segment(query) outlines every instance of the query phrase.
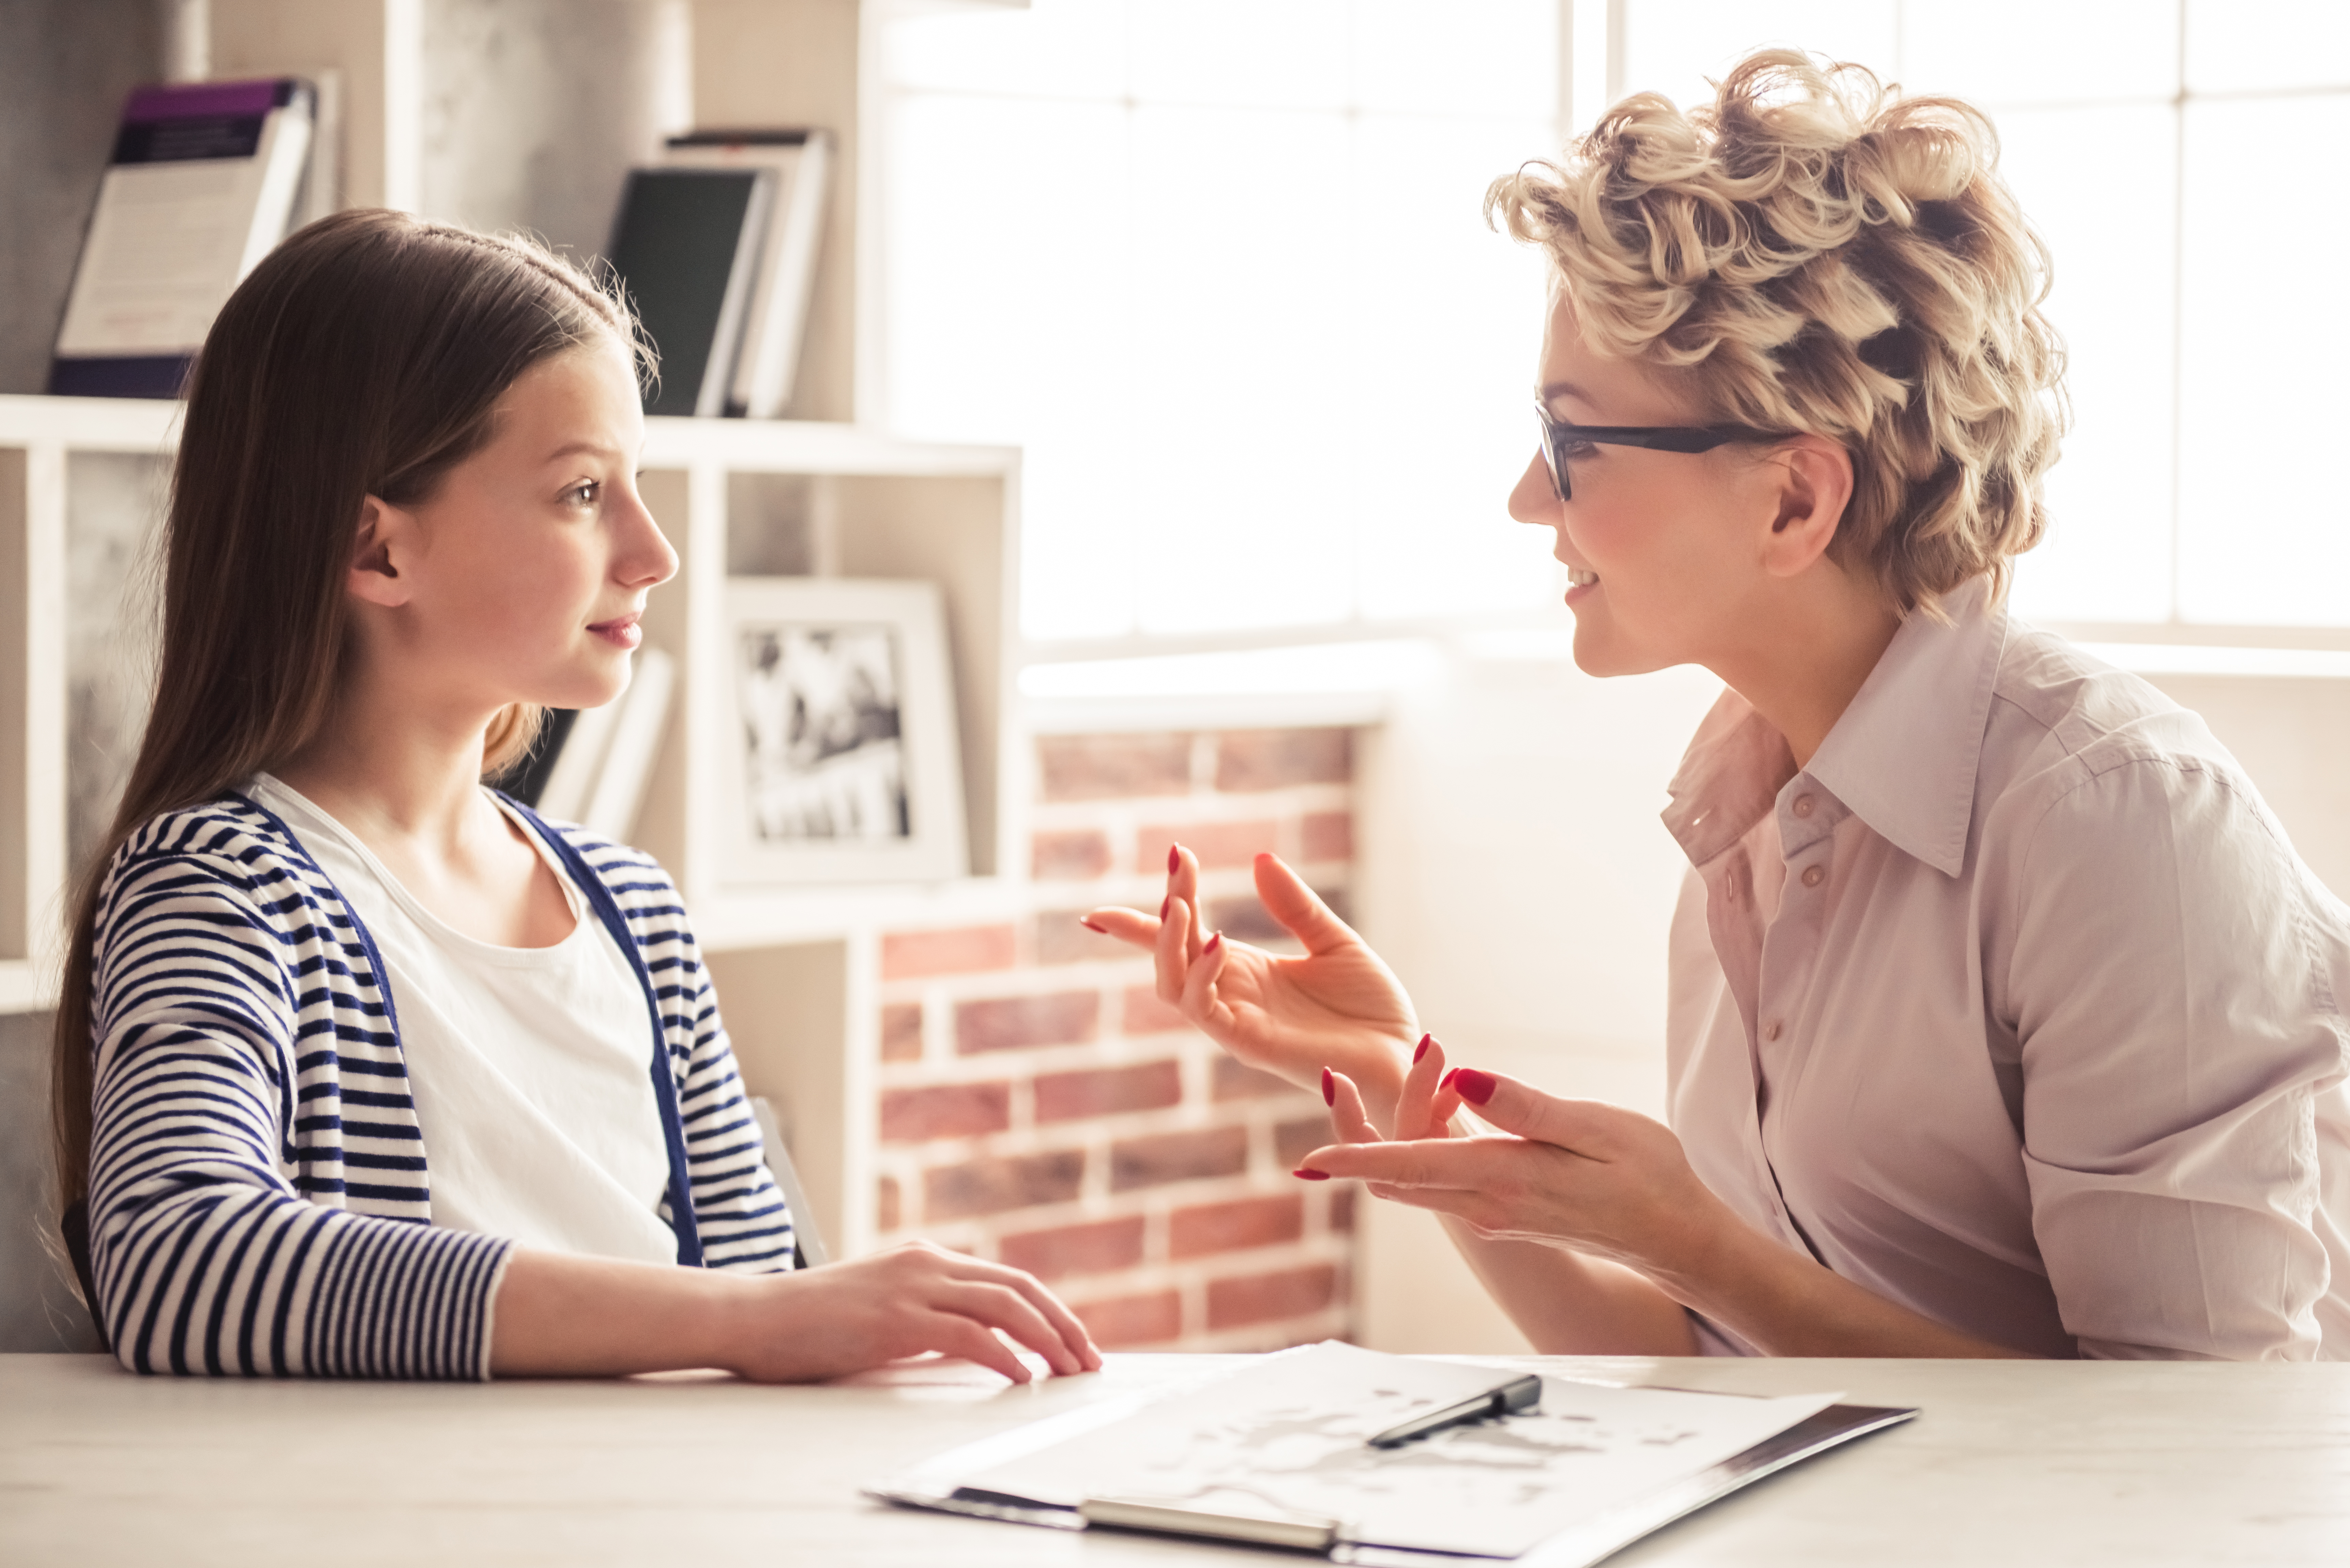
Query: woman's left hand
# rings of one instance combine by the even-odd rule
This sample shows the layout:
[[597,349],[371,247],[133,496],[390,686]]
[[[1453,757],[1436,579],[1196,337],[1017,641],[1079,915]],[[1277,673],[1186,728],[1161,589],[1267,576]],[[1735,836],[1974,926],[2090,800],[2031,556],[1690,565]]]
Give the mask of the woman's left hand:
[[1376,1196],[1454,1216],[1483,1238],[1537,1241],[1627,1264],[1668,1286],[1698,1274],[1724,1222],[1737,1222],[1696,1176],[1673,1132],[1647,1116],[1600,1102],[1559,1098],[1508,1076],[1461,1068],[1445,1076],[1441,1085],[1508,1136],[1444,1137],[1441,1128],[1415,1140],[1380,1141],[1361,1114],[1359,1096],[1343,1075],[1333,1075],[1331,1099],[1343,1142],[1315,1150],[1301,1162],[1300,1172],[1363,1179]]

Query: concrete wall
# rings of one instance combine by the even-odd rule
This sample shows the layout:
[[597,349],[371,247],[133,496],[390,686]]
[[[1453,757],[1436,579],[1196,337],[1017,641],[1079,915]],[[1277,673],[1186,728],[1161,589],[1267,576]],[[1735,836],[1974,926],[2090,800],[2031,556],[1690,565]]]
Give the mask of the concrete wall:
[[0,393],[41,392],[75,264],[125,97],[132,87],[158,76],[160,40],[155,0],[5,0],[0,10]]

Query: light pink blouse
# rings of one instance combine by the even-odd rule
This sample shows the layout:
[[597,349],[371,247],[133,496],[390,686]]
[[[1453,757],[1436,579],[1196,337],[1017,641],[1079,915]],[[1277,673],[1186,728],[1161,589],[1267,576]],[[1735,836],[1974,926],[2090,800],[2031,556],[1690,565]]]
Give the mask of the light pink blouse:
[[[2007,617],[1979,581],[1946,600],[1953,626],[1912,615],[1806,769],[1797,771],[1783,737],[1732,692],[1708,715],[1674,780],[1665,820],[1693,864],[1670,939],[1669,1116],[1702,1180],[1753,1227],[1887,1297],[1961,1330],[2022,1351],[2071,1357],[2350,1358],[2350,1092],[2345,1089],[2350,915],[2303,864],[2251,782],[2199,720],[2139,680]],[[1743,1350],[1732,1335],[1701,1324],[1715,1349]]]

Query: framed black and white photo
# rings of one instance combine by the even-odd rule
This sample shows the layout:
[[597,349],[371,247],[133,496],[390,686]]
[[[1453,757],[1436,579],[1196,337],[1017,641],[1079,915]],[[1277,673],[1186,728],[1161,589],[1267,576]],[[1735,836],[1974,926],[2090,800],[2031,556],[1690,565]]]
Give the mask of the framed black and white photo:
[[728,639],[733,704],[725,795],[729,818],[723,881],[748,886],[855,881],[935,881],[962,877],[967,867],[959,749],[940,591],[927,581],[735,577],[727,583]]

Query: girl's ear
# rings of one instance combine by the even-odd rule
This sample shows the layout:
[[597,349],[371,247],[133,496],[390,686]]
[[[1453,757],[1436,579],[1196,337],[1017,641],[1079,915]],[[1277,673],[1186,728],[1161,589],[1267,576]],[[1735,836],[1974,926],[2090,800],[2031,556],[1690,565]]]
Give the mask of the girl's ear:
[[347,591],[360,601],[388,607],[398,607],[409,602],[411,586],[400,568],[413,545],[416,533],[413,515],[370,494],[364,502],[347,578]]
[[1763,550],[1762,566],[1773,576],[1791,577],[1802,573],[1825,554],[1851,500],[1855,485],[1851,455],[1839,444],[1812,434],[1797,437],[1773,453],[1767,465],[1780,475],[1776,510]]

